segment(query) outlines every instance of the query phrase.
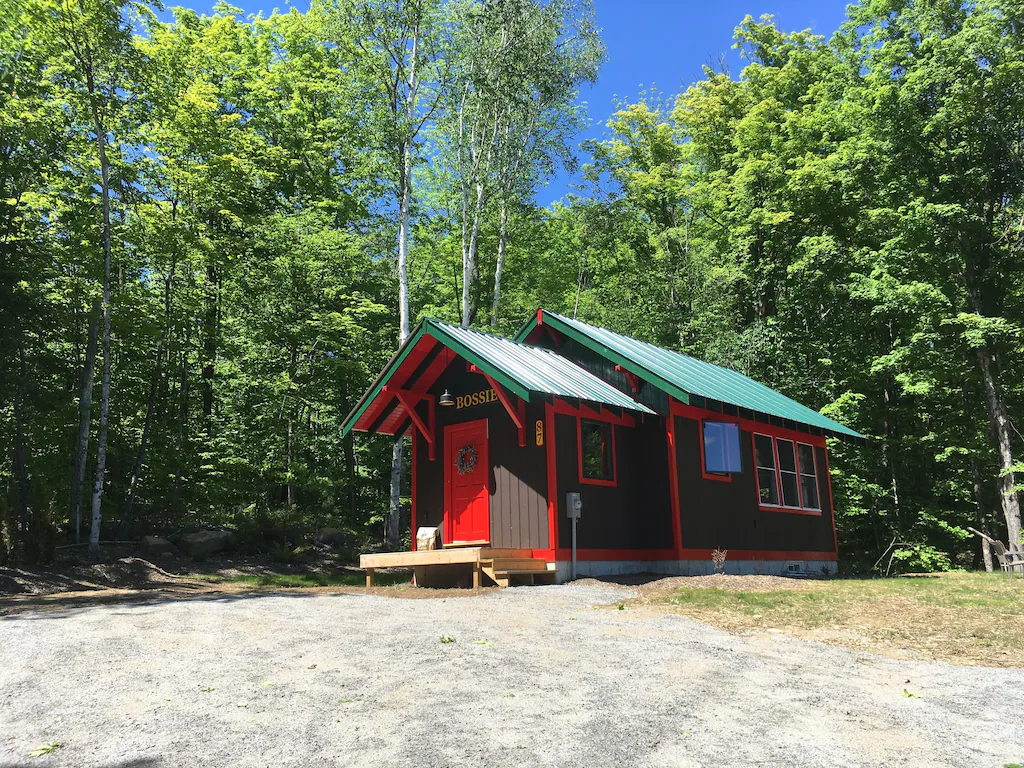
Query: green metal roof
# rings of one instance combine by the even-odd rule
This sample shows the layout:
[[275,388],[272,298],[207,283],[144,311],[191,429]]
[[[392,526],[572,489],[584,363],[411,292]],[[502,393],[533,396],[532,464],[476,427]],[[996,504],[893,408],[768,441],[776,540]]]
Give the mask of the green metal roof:
[[439,330],[447,339],[436,337],[440,342],[450,341],[462,346],[514,379],[529,391],[583,400],[653,414],[654,412],[603,380],[585,370],[571,361],[548,350],[525,344],[506,338],[433,320],[428,320],[431,326]]
[[[612,360],[678,398],[688,401],[688,395],[694,395],[820,428],[840,435],[863,438],[859,433],[827,417],[736,371],[709,363],[555,313],[542,309],[543,321],[585,346]],[[522,341],[538,323],[536,316],[521,329],[515,339]]]
[[514,340],[460,327],[425,317],[416,327],[382,372],[345,419],[342,426],[343,434],[348,433],[382,390],[423,335],[429,335],[478,367],[512,392],[529,401],[531,392],[576,399],[651,414],[655,412],[569,360],[545,349],[524,344]]

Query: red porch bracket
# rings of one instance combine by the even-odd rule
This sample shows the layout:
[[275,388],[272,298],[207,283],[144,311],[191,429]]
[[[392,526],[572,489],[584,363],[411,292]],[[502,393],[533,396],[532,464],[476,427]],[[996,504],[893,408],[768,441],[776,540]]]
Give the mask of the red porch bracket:
[[[391,388],[386,385],[381,390],[393,393],[401,403],[412,421],[428,444],[428,454],[431,461],[435,460],[436,445],[434,436],[435,414],[433,398],[426,394],[397,388]],[[425,398],[428,403],[428,417],[429,425],[424,423],[422,419],[415,409],[416,402]]]
[[526,447],[525,420],[525,403],[522,399],[518,399],[517,406],[513,407],[512,403],[508,394],[501,385],[486,373],[481,372],[495,392],[500,401],[518,429],[519,441],[519,447]]
[[640,386],[640,378],[634,373],[625,369],[620,365],[616,364],[615,370],[622,373],[630,385],[633,394],[638,394]]

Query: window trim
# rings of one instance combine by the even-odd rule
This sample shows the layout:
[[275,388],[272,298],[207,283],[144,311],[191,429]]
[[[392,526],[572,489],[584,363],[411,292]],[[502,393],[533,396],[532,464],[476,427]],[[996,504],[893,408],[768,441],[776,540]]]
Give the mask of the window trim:
[[[731,423],[735,424],[739,435],[743,434],[741,426],[737,420],[723,415],[723,418],[700,417],[699,422],[698,438],[700,454],[702,479],[724,482],[732,482],[732,475],[735,473],[721,473],[709,472],[706,467],[706,460],[704,438],[705,423],[709,421],[716,423]],[[740,457],[741,465],[740,471],[742,473],[742,452]]]
[[[801,441],[789,436],[783,437],[755,431],[751,433],[751,442],[754,458],[755,469],[757,467],[756,456],[756,437],[761,436],[771,440],[775,465],[774,469],[776,477],[778,504],[766,504],[761,502],[760,487],[757,472],[754,472],[755,492],[759,509],[767,511],[816,516],[822,516],[820,485],[820,481],[817,470],[816,446],[810,443]],[[796,470],[797,488],[800,506],[792,506],[784,504],[781,463],[779,459],[778,444],[779,439],[792,443],[794,454],[794,465]],[[812,449],[813,469],[816,484],[819,484],[818,496],[819,502],[818,507],[804,507],[803,491],[801,483],[801,475],[811,474],[801,471],[799,445],[806,445]]]
[[[578,467],[578,481],[582,484],[596,485],[610,487],[617,486],[617,458],[615,429],[616,425],[612,422],[599,419],[593,419],[577,415],[576,420],[577,453]],[[589,478],[584,475],[583,462],[582,422],[584,420],[601,425],[608,425],[612,437],[610,442],[612,479]]]

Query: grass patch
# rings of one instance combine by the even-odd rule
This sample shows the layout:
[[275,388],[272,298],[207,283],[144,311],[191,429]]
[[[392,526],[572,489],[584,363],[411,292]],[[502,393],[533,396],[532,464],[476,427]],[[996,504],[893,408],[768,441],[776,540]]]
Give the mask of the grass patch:
[[777,628],[795,635],[866,650],[964,663],[1017,667],[1024,666],[1024,579],[1009,580],[1000,574],[954,573],[879,579],[840,579],[828,581],[792,581],[792,586],[774,578],[769,587],[755,577],[722,577],[711,586],[704,580],[650,598],[667,605],[674,611],[727,630],[754,631]]
[[[195,574],[193,578],[220,584],[235,584],[256,587],[303,588],[338,586],[358,587],[365,585],[365,576],[361,573],[352,572],[336,573],[311,572],[313,573],[270,573],[225,575],[221,574]],[[375,576],[375,583],[379,586],[389,586],[408,583],[410,576],[404,572],[378,572]]]

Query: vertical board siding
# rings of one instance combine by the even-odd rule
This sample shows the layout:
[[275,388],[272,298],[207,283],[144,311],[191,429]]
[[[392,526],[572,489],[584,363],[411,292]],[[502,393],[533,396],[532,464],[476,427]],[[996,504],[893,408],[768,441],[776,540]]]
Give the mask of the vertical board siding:
[[[547,503],[546,499],[547,473],[544,447],[536,447],[532,424],[544,416],[543,402],[527,403],[526,447],[519,447],[518,431],[500,402],[461,409],[436,407],[436,461],[429,461],[427,442],[421,439],[416,440],[418,478],[416,477],[418,525],[443,526],[445,457],[444,429],[446,425],[483,418],[488,419],[488,448],[490,467],[490,485],[491,547],[548,549]],[[447,388],[454,397],[489,389],[486,379],[478,374],[466,372],[464,359],[453,357],[453,361],[430,389],[430,395],[437,397]]]
[[673,547],[672,514],[668,478],[667,440],[663,420],[649,415],[634,428],[616,426],[614,439],[617,482],[615,486],[584,484],[579,483],[576,417],[563,414],[555,414],[557,486],[557,521],[560,546],[568,547],[571,540],[571,524],[566,515],[565,493],[576,490],[582,494],[583,508],[577,531],[579,549],[661,549]]
[[763,510],[758,504],[751,431],[741,430],[740,440],[742,472],[734,474],[730,483],[702,478],[700,447],[700,428],[697,420],[675,415],[677,469],[679,482],[680,510],[683,548],[705,548],[793,551],[834,552],[832,513],[825,464],[825,449],[816,447],[817,477],[822,514],[818,516]]

